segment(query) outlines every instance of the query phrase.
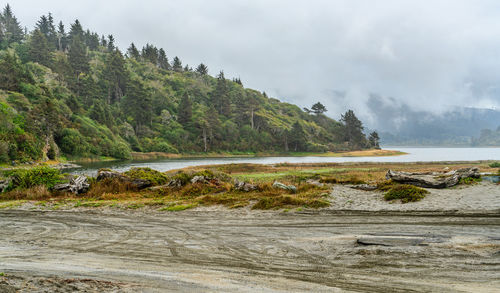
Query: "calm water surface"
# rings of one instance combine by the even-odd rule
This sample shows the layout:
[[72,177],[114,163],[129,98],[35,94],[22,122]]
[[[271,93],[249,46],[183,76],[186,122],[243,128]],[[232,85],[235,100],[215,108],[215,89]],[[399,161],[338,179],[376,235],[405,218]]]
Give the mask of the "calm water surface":
[[81,164],[82,168],[68,170],[74,174],[96,175],[98,168],[110,168],[122,172],[134,167],[148,167],[160,171],[165,171],[192,166],[235,163],[253,163],[262,164],[293,163],[344,162],[415,162],[422,161],[426,162],[445,161],[465,161],[488,160],[500,160],[500,148],[425,148],[389,147],[383,149],[388,149],[399,150],[408,153],[407,155],[382,157],[280,157],[220,158],[173,159],[162,159],[143,161],[118,161]]

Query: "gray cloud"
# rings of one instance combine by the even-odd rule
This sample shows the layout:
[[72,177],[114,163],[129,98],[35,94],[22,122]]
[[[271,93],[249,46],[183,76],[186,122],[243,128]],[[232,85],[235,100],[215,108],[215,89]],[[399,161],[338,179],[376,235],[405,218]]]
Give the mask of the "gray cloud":
[[353,108],[366,118],[368,124],[373,121],[366,103],[371,93],[394,98],[397,103],[404,103],[416,108],[438,111],[450,106],[500,107],[499,89],[500,63],[500,2],[455,0],[443,1],[358,1],[354,0],[336,1],[311,0],[307,1],[273,0],[223,1],[219,0],[157,1],[69,1],[55,0],[40,1],[15,0],[10,2],[20,21],[31,29],[39,15],[52,11],[56,20],[63,20],[67,25],[77,17],[85,27],[103,34],[113,33],[119,46],[124,49],[133,41],[139,46],[149,42],[165,49],[170,58],[177,55],[185,62],[193,66],[205,62],[213,75],[223,68],[229,78],[240,76],[246,86],[262,90],[285,101],[307,106],[318,100],[326,104],[330,110],[328,114],[336,118],[348,108]]

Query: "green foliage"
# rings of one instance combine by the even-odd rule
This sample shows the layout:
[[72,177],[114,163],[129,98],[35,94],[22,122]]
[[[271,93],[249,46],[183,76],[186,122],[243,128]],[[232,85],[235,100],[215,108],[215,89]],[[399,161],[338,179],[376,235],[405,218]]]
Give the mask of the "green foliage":
[[459,180],[459,184],[467,185],[471,185],[476,184],[480,182],[482,182],[482,178],[476,178],[468,177],[466,178],[462,178]]
[[402,203],[414,202],[419,201],[425,197],[425,195],[429,193],[427,190],[411,185],[401,184],[403,185],[396,185],[389,189],[385,195],[384,194],[384,199],[388,201],[391,200],[400,199]]
[[165,50],[148,43],[140,50],[132,43],[125,55],[117,48],[112,34],[100,39],[98,33],[85,29],[77,19],[73,22],[68,33],[61,22],[56,26],[51,14],[41,16],[36,24],[35,29],[25,36],[11,9],[7,5],[0,18],[0,60],[0,91],[0,107],[4,115],[0,115],[0,148],[8,151],[0,156],[2,162],[12,160],[21,161],[36,160],[43,157],[42,150],[48,140],[56,143],[49,150],[49,158],[56,158],[58,148],[61,155],[73,157],[98,156],[111,156],[122,159],[130,159],[130,151],[161,152],[173,153],[184,152],[256,152],[311,151],[318,152],[376,147],[378,141],[372,136],[369,143],[362,131],[362,124],[351,111],[342,116],[342,124],[321,114],[327,111],[321,103],[317,103],[306,113],[296,106],[269,97],[264,93],[244,87],[240,78],[226,79],[222,70],[216,77],[209,75],[207,66],[202,63],[194,71],[175,56],[171,65]]
[[25,189],[43,185],[49,189],[53,188],[57,184],[62,183],[64,177],[59,170],[44,166],[27,169],[18,169],[11,171],[6,172],[5,175],[12,178],[11,190],[16,188]]
[[158,171],[148,168],[133,168],[128,171],[124,173],[126,175],[133,179],[140,179],[149,180],[152,184],[153,185],[163,185],[167,183],[168,181],[168,177],[162,173]]
[[500,168],[500,162],[496,162],[489,164],[489,167],[494,168]]

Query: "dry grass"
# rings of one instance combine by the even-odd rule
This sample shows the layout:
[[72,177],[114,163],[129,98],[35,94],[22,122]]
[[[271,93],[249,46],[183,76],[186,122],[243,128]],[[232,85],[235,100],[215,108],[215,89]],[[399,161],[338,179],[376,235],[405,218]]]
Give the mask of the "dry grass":
[[[232,209],[251,205],[255,209],[273,209],[302,207],[315,208],[325,207],[329,204],[325,197],[330,191],[330,184],[320,187],[304,182],[308,179],[313,178],[322,182],[335,184],[354,183],[362,183],[378,184],[379,190],[388,191],[396,185],[384,179],[388,169],[411,172],[428,172],[443,171],[446,166],[449,170],[475,166],[480,168],[482,172],[493,172],[497,170],[487,165],[491,162],[479,162],[477,163],[368,163],[330,163],[262,165],[256,164],[233,164],[196,167],[183,169],[185,173],[193,174],[197,171],[203,171],[204,175],[208,169],[216,174],[223,172],[237,179],[256,183],[259,190],[248,192],[234,190],[231,180],[212,180],[207,183],[187,184],[179,188],[165,188],[157,190],[145,190],[137,191],[131,186],[123,183],[118,180],[107,180],[93,183],[88,193],[82,196],[76,196],[68,194],[51,194],[46,188],[38,187],[25,190],[18,190],[5,193],[0,195],[0,200],[31,200],[42,201],[47,200],[54,206],[66,204],[72,207],[99,207],[103,206],[133,209],[149,206],[167,211],[181,210],[199,206],[222,205]],[[285,184],[297,186],[298,192],[293,194],[285,190],[273,188],[272,184],[275,179]],[[172,171],[165,174],[171,177],[177,172]]]
[[37,186],[26,189],[15,189],[11,191],[1,194],[0,195],[0,200],[44,200],[53,197],[53,194],[48,190],[46,186],[42,185]]

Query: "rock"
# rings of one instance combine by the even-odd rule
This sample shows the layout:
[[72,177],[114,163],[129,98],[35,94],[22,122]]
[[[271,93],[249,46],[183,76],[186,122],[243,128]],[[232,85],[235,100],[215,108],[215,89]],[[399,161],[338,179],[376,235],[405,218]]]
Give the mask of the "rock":
[[272,186],[272,187],[286,190],[291,191],[295,193],[297,190],[297,188],[293,185],[286,185],[277,181],[275,181]]
[[192,184],[196,183],[200,183],[204,184],[208,183],[208,180],[203,176],[195,176],[190,180]]
[[83,176],[78,176],[76,177],[71,179],[69,183],[59,184],[55,185],[53,189],[56,191],[66,192],[70,192],[75,194],[79,194],[86,193],[88,190],[90,186],[87,177]]
[[140,190],[151,186],[152,185],[150,181],[149,180],[141,179],[133,179],[118,172],[104,169],[98,171],[97,180],[97,181],[101,181],[107,179],[116,179],[122,182],[131,184],[133,188],[139,189]]
[[257,185],[242,181],[240,181],[236,180],[234,186],[236,190],[243,191],[247,192],[257,190],[258,188],[258,186]]
[[362,184],[358,184],[360,185],[355,185],[351,186],[351,188],[361,190],[368,191],[372,191],[377,189],[377,187],[376,185]]
[[470,177],[473,178],[480,178],[479,168],[475,167],[470,168],[465,168],[452,171],[444,173],[415,173],[401,172],[389,170],[386,175],[386,179],[392,180],[399,183],[408,184],[426,188],[445,188],[453,186],[458,184],[461,179]]
[[8,178],[7,179],[1,180],[0,181],[0,193],[4,192],[5,191],[6,191],[10,184],[12,180],[13,179]]
[[319,187],[323,187],[324,185],[324,183],[322,183],[317,180],[311,179],[309,179],[305,182],[308,184],[314,185]]

